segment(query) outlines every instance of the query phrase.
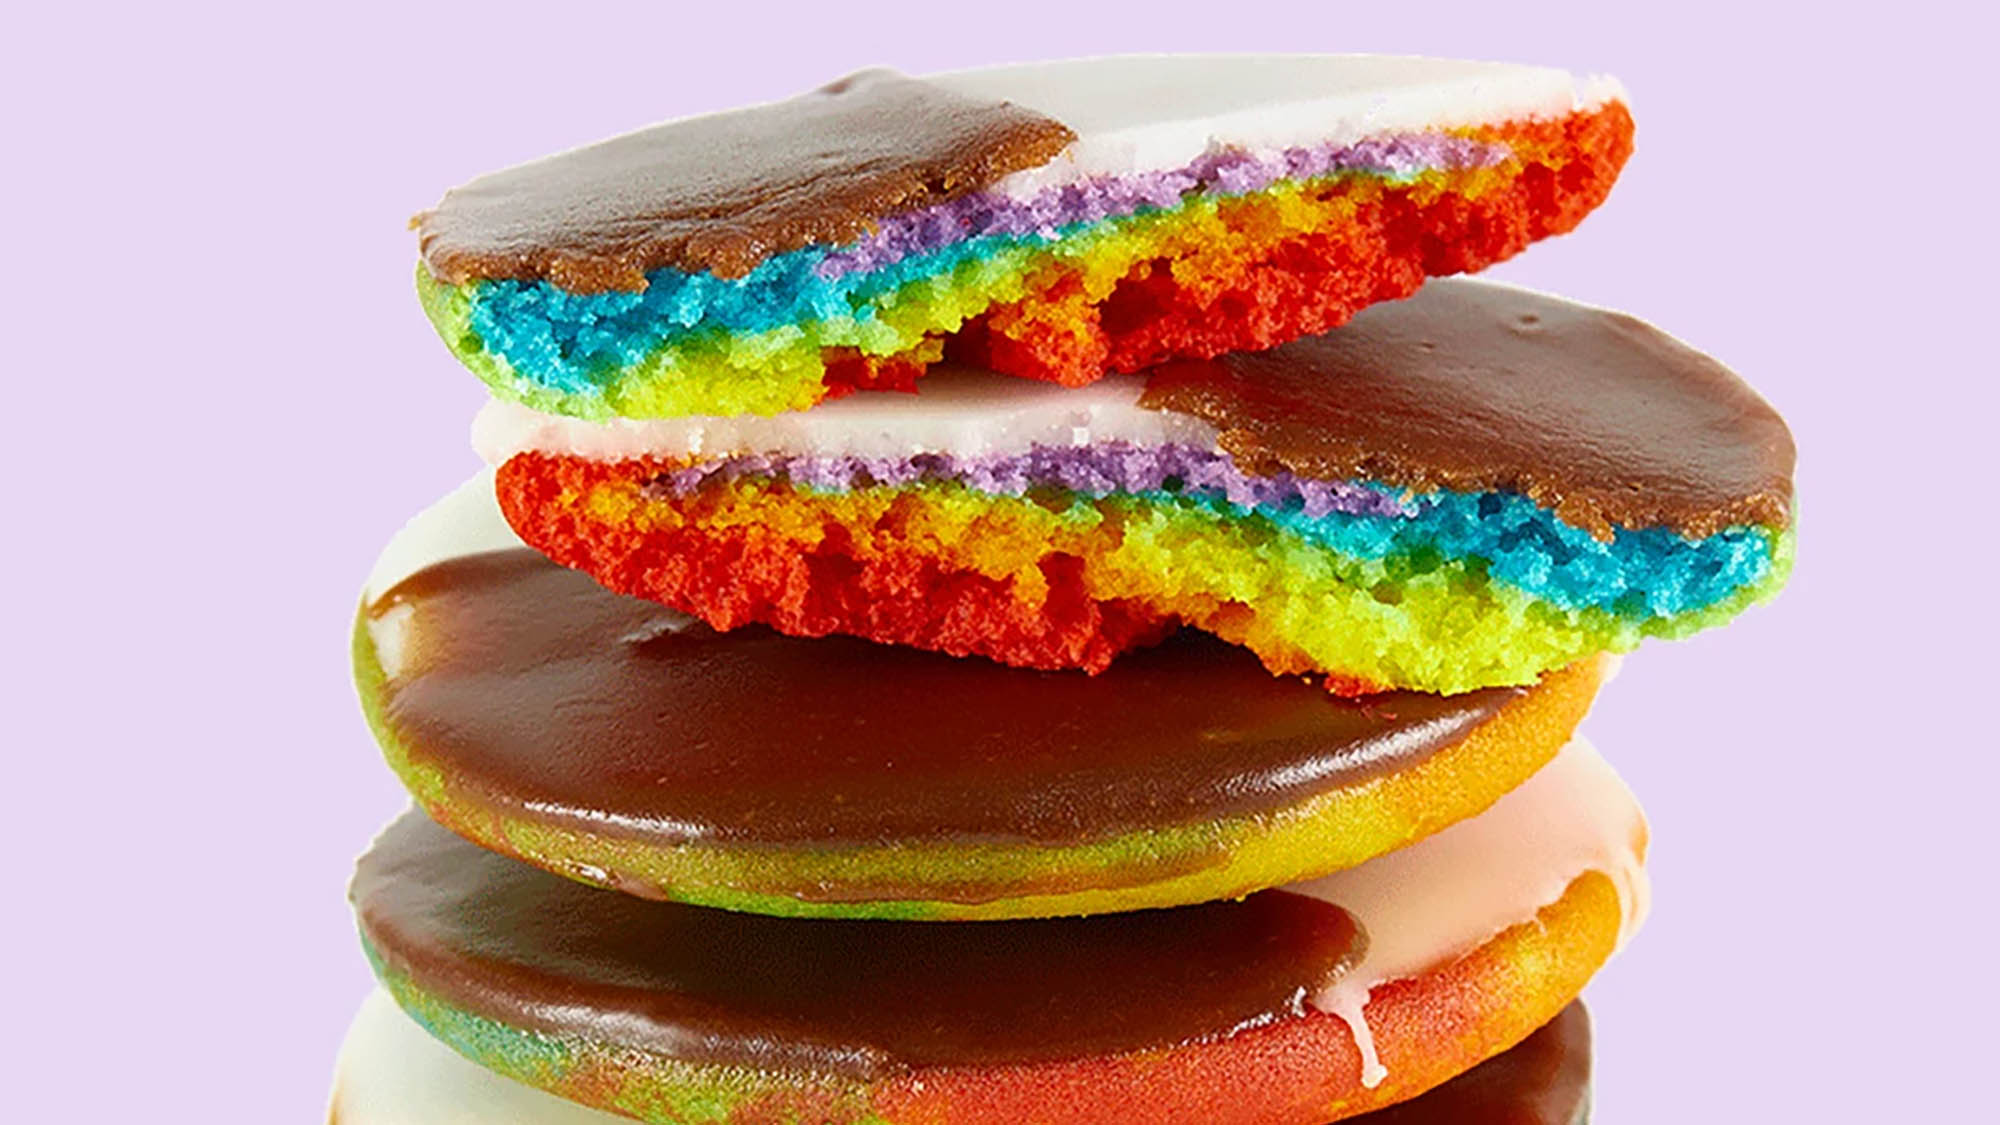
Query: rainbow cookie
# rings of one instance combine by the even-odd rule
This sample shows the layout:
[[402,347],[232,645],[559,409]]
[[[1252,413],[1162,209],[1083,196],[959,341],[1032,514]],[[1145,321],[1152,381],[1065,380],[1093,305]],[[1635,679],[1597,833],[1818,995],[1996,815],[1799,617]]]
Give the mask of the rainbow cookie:
[[1428,276],[1477,270],[1574,226],[1605,198],[1631,150],[1632,122],[1615,82],[1529,66],[1379,56],[1238,55],[1105,57],[913,77],[869,71],[789,101],[669,123],[473,180],[419,218],[421,301],[447,345],[501,397],[580,418],[761,414],[800,409],[860,387],[907,386],[944,355],[1068,387],[1165,361],[1273,345],[1338,325],[1372,302],[1409,295]]
[[658,600],[726,630],[756,621],[798,635],[844,634],[1038,668],[1106,669],[1117,655],[1188,624],[1249,648],[1272,672],[1318,674],[1343,694],[1397,688],[1443,693],[1527,682],[1571,662],[1719,623],[1778,590],[1791,561],[1792,439],[1778,415],[1723,366],[1633,318],[1483,281],[1446,280],[1365,312],[1345,327],[1264,352],[1176,363],[1070,390],[969,371],[933,374],[918,394],[868,393],[784,417],[587,422],[491,403],[475,429],[508,521],[531,546],[619,591]]
[[[1504,1052],[1559,1015],[1645,911],[1644,823],[1628,792],[1590,748],[1577,744],[1482,815],[1362,867],[1234,902],[1086,918],[961,925],[781,919],[647,901],[579,885],[476,848],[413,812],[390,827],[361,862],[352,893],[364,943],[383,987],[418,1025],[478,1065],[571,1102],[654,1123],[797,1121],[943,1125],[1188,1122],[1319,1125],[1410,1100]],[[344,1089],[334,1120],[359,1125],[374,1092]]]
[[1533,687],[1503,687],[1449,697],[1400,692],[1358,701],[1333,698],[1311,683],[1271,677],[1247,653],[1191,631],[1129,656],[1101,676],[1021,670],[844,638],[798,639],[755,628],[720,633],[652,602],[619,596],[519,545],[496,513],[489,481],[476,480],[413,522],[384,552],[355,629],[355,660],[363,703],[390,764],[433,818],[479,844],[574,878],[642,896],[777,915],[931,919],[1013,918],[1084,914],[1222,900],[1355,865],[1478,813],[1551,760],[1581,719],[1605,673],[1597,659],[1552,672]]

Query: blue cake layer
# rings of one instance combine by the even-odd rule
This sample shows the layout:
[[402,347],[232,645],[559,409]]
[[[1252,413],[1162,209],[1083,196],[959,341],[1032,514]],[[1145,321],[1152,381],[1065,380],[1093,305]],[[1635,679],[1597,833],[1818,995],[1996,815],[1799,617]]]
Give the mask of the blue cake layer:
[[[1373,482],[1351,482],[1350,487],[1397,498],[1406,515],[1343,511],[1308,514],[1300,500],[1251,506],[1233,502],[1217,489],[1188,487],[1131,493],[1078,491],[1085,498],[1126,495],[1148,504],[1201,511],[1227,520],[1264,519],[1281,531],[1338,554],[1371,561],[1391,561],[1402,573],[1416,573],[1450,560],[1480,560],[1489,579],[1513,587],[1563,610],[1599,609],[1633,621],[1681,615],[1710,607],[1767,578],[1775,565],[1774,531],[1759,526],[1737,527],[1694,540],[1667,528],[1616,529],[1608,543],[1564,522],[1526,496],[1509,492],[1463,493],[1444,491],[1416,494]],[[812,491],[841,492],[818,483],[795,482]]]
[[[1311,518],[1295,510],[1257,512],[1285,530],[1338,553],[1365,559],[1421,560],[1425,557],[1485,559],[1488,578],[1522,590],[1563,610],[1599,609],[1633,620],[1673,616],[1707,608],[1766,578],[1775,564],[1773,532],[1761,527],[1738,527],[1693,540],[1667,528],[1617,529],[1608,543],[1562,521],[1524,495],[1501,492],[1473,494],[1441,492],[1413,497],[1414,515],[1402,517],[1332,513]],[[1229,514],[1244,515],[1241,509],[1226,505]]]
[[882,298],[911,282],[944,275],[1017,247],[1053,241],[1078,229],[1070,228],[1051,235],[992,235],[911,256],[869,272],[823,277],[818,266],[833,250],[814,246],[770,258],[740,280],[663,268],[648,275],[648,287],[640,292],[569,293],[545,281],[481,281],[470,285],[470,325],[488,351],[505,360],[518,375],[561,393],[587,393],[623,368],[641,362],[661,346],[700,334],[762,333],[804,323],[846,320],[865,326],[882,315]]

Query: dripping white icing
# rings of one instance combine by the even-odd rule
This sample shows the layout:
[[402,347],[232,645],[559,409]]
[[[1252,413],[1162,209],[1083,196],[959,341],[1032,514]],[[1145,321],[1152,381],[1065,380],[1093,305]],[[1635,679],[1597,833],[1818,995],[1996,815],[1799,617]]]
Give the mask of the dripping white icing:
[[1346,871],[1285,888],[1339,904],[1357,919],[1370,939],[1361,962],[1311,1002],[1348,1023],[1363,1058],[1363,1085],[1377,1086],[1389,1073],[1376,1056],[1365,1009],[1371,992],[1385,982],[1422,974],[1458,958],[1558,899],[1573,880],[1589,871],[1603,872],[1613,881],[1624,909],[1619,938],[1621,947],[1643,919],[1650,899],[1642,862],[1646,831],[1642,813],[1626,786],[1588,743],[1577,739],[1532,778],[1479,815],[1400,850]]
[[1367,1021],[1365,1011],[1369,989],[1330,990],[1314,999],[1315,1006],[1341,1018],[1349,1027],[1361,1060],[1361,1079],[1363,1086],[1372,1089],[1385,1080],[1389,1072],[1380,1060],[1371,1026]]

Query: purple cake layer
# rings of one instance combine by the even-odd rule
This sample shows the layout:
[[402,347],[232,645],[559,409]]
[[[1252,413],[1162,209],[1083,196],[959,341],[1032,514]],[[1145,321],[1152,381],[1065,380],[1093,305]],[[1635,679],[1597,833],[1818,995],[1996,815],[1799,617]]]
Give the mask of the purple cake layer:
[[956,483],[986,494],[1018,496],[1040,486],[1089,495],[1168,492],[1223,500],[1242,509],[1299,508],[1308,519],[1333,514],[1405,516],[1413,512],[1399,491],[1349,482],[1301,479],[1287,472],[1265,477],[1244,474],[1226,454],[1184,445],[1141,447],[1124,442],[1077,447],[1034,446],[1027,453],[966,457],[930,453],[903,458],[791,455],[748,455],[707,462],[663,474],[651,486],[667,496],[684,496],[710,483],[725,483],[745,477],[782,477],[811,488],[840,492],[873,485],[902,486],[917,483]]
[[1024,200],[990,192],[971,195],[944,204],[884,219],[877,231],[822,259],[814,269],[825,280],[881,268],[908,257],[979,237],[995,235],[1057,237],[1063,227],[1177,205],[1190,192],[1238,195],[1262,190],[1280,181],[1310,180],[1344,172],[1360,172],[1392,179],[1406,179],[1428,170],[1491,167],[1509,158],[1510,146],[1448,134],[1422,133],[1372,139],[1352,144],[1294,148],[1262,155],[1233,149],[1209,153],[1183,169],[1128,177],[1105,177],[1049,189]]

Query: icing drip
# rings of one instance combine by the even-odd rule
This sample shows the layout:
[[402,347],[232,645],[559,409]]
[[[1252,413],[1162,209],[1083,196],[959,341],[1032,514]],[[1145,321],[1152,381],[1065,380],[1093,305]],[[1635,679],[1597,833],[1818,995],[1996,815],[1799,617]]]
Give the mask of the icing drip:
[[1314,1000],[1315,1006],[1340,1017],[1349,1027],[1362,1060],[1361,1081],[1365,1087],[1373,1089],[1386,1079],[1389,1072],[1381,1062],[1376,1047],[1371,1026],[1367,1022],[1365,1011],[1370,989],[1365,986],[1351,989],[1333,989]]
[[1647,831],[1642,814],[1628,788],[1588,743],[1577,739],[1531,779],[1481,814],[1403,849],[1352,869],[1286,888],[1338,903],[1359,921],[1370,940],[1356,968],[1311,1000],[1312,1005],[1347,1022],[1363,1059],[1363,1085],[1373,1088],[1389,1073],[1377,1056],[1365,1011],[1371,990],[1389,981],[1416,976],[1451,962],[1560,898],[1571,882],[1587,872],[1600,872],[1612,880],[1624,909],[1619,938],[1621,947],[1644,918],[1650,897],[1642,863]]

